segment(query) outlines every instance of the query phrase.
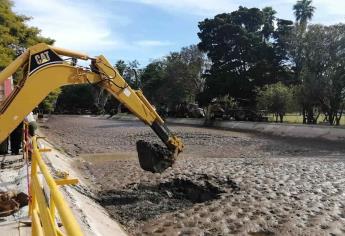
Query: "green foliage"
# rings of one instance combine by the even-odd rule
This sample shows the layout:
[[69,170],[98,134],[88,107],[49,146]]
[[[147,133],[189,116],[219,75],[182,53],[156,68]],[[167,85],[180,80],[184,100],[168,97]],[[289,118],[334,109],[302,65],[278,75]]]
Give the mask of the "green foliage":
[[308,30],[305,35],[305,40],[303,46],[304,51],[303,66],[301,76],[302,80],[303,102],[305,107],[309,110],[313,106],[319,107],[326,115],[330,124],[339,124],[343,111],[345,96],[345,24],[339,24],[330,26],[314,25],[309,26]]
[[120,74],[132,88],[137,89],[140,87],[141,83],[140,81],[141,69],[139,69],[139,62],[136,60],[131,61],[127,63],[126,62],[122,60],[118,60],[115,65]]
[[180,52],[173,52],[161,60],[157,60],[149,64],[143,71],[141,77],[142,89],[151,102],[155,104],[164,104],[173,107],[177,104],[180,104],[184,102],[190,103],[194,103],[196,98],[196,94],[203,90],[204,84],[204,79],[202,76],[204,70],[207,62],[204,54],[198,50],[197,46],[193,45],[188,47],[182,48]]
[[257,95],[258,107],[261,109],[267,110],[270,112],[275,114],[276,118],[276,123],[278,120],[278,118],[280,118],[280,122],[283,122],[283,118],[285,114],[291,107],[293,95],[293,89],[286,86],[283,83],[279,82],[278,83],[269,85],[265,85],[262,89],[258,89]]
[[41,112],[46,113],[50,113],[54,111],[56,102],[61,91],[62,90],[58,89],[48,94],[50,95],[45,98],[38,107]]
[[125,61],[121,60],[118,60],[115,65],[115,66],[122,77],[124,73],[124,72],[127,67],[127,63],[126,65]]
[[85,85],[71,85],[63,87],[60,95],[58,98],[56,105],[56,111],[62,113],[76,113],[80,111],[91,110],[94,108],[94,97],[93,95],[94,91],[92,85],[87,84]]
[[13,3],[8,0],[0,0],[0,32],[1,36],[0,41],[0,69],[5,67],[17,56],[26,48],[41,42],[52,44],[54,40],[40,36],[40,30],[35,27],[30,27],[25,24],[30,18],[25,16],[16,14],[12,10]]
[[161,99],[162,101],[163,94],[164,86],[166,82],[165,80],[166,76],[166,65],[165,61],[161,60],[157,60],[149,64],[145,67],[141,76],[142,85],[142,89],[145,94],[146,97],[152,102],[156,104],[160,102]]
[[231,97],[228,95],[224,96],[223,96],[216,99],[217,101],[218,102],[224,105],[225,108],[230,109],[237,109],[239,105],[238,101],[237,101],[232,97]]
[[[292,22],[290,21],[276,19],[274,10],[269,7],[263,9],[239,7],[238,10],[230,13],[217,15],[212,19],[206,19],[198,24],[200,31],[198,35],[201,41],[198,45],[201,50],[207,53],[212,62],[212,66],[206,75],[206,87],[203,95],[200,95],[201,100],[210,100],[218,96],[228,94],[235,98],[254,101],[255,93],[255,88],[283,80],[288,77],[285,65],[288,58],[283,44],[281,38],[287,34],[291,28]],[[275,30],[274,22],[279,26]]]
[[[8,0],[0,0],[0,66],[0,70],[4,69],[8,65],[27,48],[41,42],[44,42],[48,44],[53,44],[54,40],[40,36],[40,30],[35,27],[29,27],[26,23],[30,18],[23,15],[19,15],[13,12],[12,9],[13,3]],[[58,90],[48,95],[48,96],[42,103],[39,107],[44,110],[49,112],[53,109],[59,90]],[[16,83],[22,76],[22,71],[18,71],[14,76],[14,82]]]
[[302,32],[305,32],[307,26],[307,22],[313,17],[315,9],[317,9],[315,7],[310,4],[312,4],[312,0],[299,0],[293,7],[294,13],[296,18],[296,22],[298,22],[298,26],[299,25]]

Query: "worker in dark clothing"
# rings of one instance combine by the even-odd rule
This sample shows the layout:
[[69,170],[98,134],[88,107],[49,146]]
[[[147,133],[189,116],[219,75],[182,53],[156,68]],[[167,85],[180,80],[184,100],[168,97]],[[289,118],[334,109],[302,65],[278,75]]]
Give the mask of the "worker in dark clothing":
[[8,154],[8,150],[9,150],[8,146],[9,142],[8,143],[8,138],[6,138],[0,145],[0,155],[4,155]]
[[23,130],[23,122],[11,133],[10,138],[11,150],[12,154],[17,155],[19,154],[19,150],[21,149],[22,140]]

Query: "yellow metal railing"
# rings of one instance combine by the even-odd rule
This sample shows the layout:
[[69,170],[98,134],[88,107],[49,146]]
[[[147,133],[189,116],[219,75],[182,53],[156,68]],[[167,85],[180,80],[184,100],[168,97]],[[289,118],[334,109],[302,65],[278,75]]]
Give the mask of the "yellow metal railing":
[[[31,138],[31,149],[25,148],[26,157],[29,158],[29,154],[31,157],[31,174],[29,191],[30,197],[29,212],[32,222],[32,235],[38,236],[45,235],[50,236],[71,235],[76,236],[83,235],[80,227],[71,210],[65,201],[63,196],[58,187],[59,185],[74,184],[78,183],[78,179],[67,179],[69,178],[54,179],[50,173],[46,165],[42,159],[41,153],[49,151],[49,149],[39,149],[37,141],[40,137],[35,136]],[[46,197],[38,173],[41,173],[48,186],[50,196],[49,201]],[[63,230],[65,234],[60,230],[55,220],[56,213],[58,213],[63,225]]]

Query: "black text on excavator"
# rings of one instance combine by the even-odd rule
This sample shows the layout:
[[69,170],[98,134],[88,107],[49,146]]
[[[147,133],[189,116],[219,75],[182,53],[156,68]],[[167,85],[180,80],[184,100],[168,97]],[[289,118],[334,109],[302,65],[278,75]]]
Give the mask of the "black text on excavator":
[[[133,90],[126,82],[112,65],[108,62],[103,55],[93,58],[81,53],[58,48],[41,43],[29,48],[20,56],[3,70],[0,74],[0,83],[20,69],[23,69],[23,76],[13,91],[0,106],[0,142],[6,139],[10,134],[27,115],[52,91],[64,85],[79,84],[90,83],[102,87],[128,108],[132,113],[146,124],[150,126],[167,147],[165,149],[157,144],[153,145],[145,141],[137,141],[137,148],[140,165],[144,170],[155,172],[162,172],[173,164],[178,154],[183,150],[183,142],[167,128],[163,120],[148,101],[140,90]],[[84,60],[88,60],[92,63],[89,68],[82,67],[75,64],[73,60],[69,61],[66,57]]]

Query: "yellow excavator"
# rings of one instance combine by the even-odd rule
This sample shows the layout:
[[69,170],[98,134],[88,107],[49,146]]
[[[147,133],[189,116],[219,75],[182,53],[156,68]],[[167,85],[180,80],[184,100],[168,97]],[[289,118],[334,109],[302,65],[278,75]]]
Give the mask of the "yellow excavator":
[[[140,140],[136,143],[140,166],[145,170],[153,172],[161,172],[172,166],[175,161],[178,154],[182,151],[184,146],[180,138],[179,138],[168,129],[163,120],[148,101],[140,90],[133,90],[120,75],[116,68],[111,65],[104,56],[92,57],[82,53],[59,48],[42,43],[29,48],[0,73],[0,83],[12,75],[19,70],[22,70],[23,76],[18,82],[11,94],[0,105],[0,143],[6,139],[10,134],[23,120],[50,92],[62,86],[68,85],[89,83],[99,86],[106,90],[129,109],[132,113],[147,125],[149,125],[167,147],[163,147]],[[75,61],[79,59],[91,62],[89,67],[78,66]]]

